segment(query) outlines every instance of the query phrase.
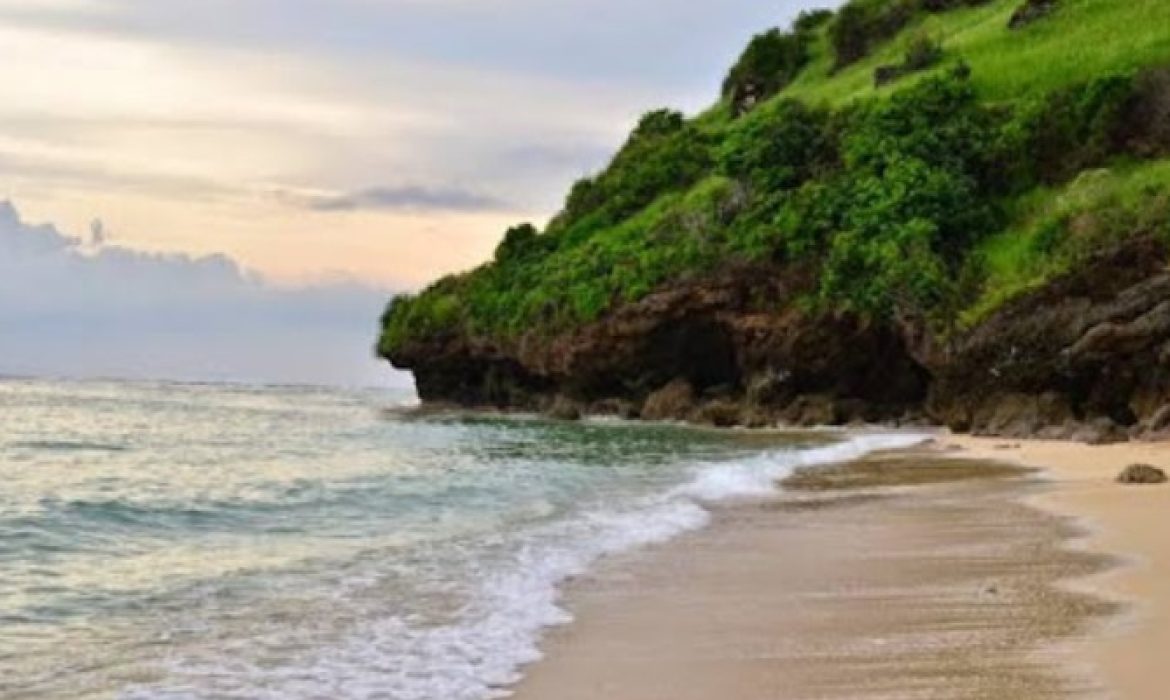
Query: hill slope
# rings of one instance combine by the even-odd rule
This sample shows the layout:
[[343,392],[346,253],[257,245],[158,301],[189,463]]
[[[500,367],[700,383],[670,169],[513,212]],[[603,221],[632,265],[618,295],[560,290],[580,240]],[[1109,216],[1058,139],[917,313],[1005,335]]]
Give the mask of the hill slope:
[[378,352],[414,373],[423,399],[574,414],[582,409],[730,424],[930,419],[984,431],[1106,438],[1163,428],[1162,402],[1170,403],[1170,325],[1158,294],[1170,234],[1170,3],[1160,0],[854,0],[836,12],[805,13],[789,31],[772,30],[756,37],[729,73],[718,105],[694,119],[666,109],[647,113],[606,170],[573,186],[562,212],[542,232],[527,224],[508,230],[491,263],[390,303]]

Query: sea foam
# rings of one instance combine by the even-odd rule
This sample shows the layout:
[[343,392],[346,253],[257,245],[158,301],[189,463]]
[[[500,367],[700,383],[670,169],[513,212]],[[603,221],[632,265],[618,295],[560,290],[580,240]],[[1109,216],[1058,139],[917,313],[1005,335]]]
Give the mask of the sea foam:
[[271,699],[344,697],[353,700],[484,700],[509,696],[509,687],[521,679],[523,668],[541,658],[539,643],[545,629],[573,621],[561,602],[561,587],[566,581],[583,574],[602,557],[662,542],[705,526],[711,517],[704,505],[734,499],[766,496],[776,491],[776,482],[797,468],[850,460],[876,450],[907,447],[924,440],[923,434],[845,434],[840,442],[811,448],[775,450],[737,461],[694,464],[690,481],[657,494],[642,497],[620,508],[591,510],[572,518],[514,534],[521,539],[505,566],[497,565],[478,572],[478,592],[460,609],[457,622],[435,625],[396,615],[367,621],[341,640],[294,662],[267,668],[238,662],[233,666],[197,666],[176,664],[174,680],[190,678],[202,691],[192,694],[181,685],[137,689],[124,697],[137,699],[172,700],[207,697]]

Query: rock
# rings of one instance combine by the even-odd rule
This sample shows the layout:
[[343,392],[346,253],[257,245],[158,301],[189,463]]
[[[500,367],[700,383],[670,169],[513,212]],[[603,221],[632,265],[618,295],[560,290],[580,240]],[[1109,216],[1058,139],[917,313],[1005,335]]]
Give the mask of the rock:
[[1091,445],[1102,445],[1128,441],[1128,432],[1106,417],[1099,417],[1083,424],[1070,435],[1069,439]]
[[806,395],[797,398],[783,413],[784,420],[789,424],[802,427],[813,427],[833,425],[838,425],[840,421],[836,405],[832,397],[821,395]]
[[1162,406],[1153,413],[1144,425],[1145,431],[1151,433],[1160,433],[1170,429],[1170,404]]
[[758,406],[773,406],[782,404],[791,399],[792,389],[790,385],[791,372],[767,368],[753,376],[748,383],[745,397],[749,405]]
[[975,413],[971,430],[978,434],[1012,437],[1033,437],[1046,428],[1066,425],[1073,415],[1064,398],[1051,392],[1037,396],[1017,393],[1005,393],[988,399]]
[[593,415],[614,416],[627,420],[636,420],[639,416],[637,406],[631,401],[619,398],[608,398],[594,402],[590,407],[588,412]]
[[1162,404],[1154,402],[1157,406],[1154,410],[1134,411],[1139,415],[1144,415],[1141,421],[1131,426],[1128,432],[1131,439],[1146,441],[1159,441],[1170,440],[1170,404]]
[[546,415],[556,420],[567,421],[576,421],[581,419],[582,415],[582,411],[580,405],[576,402],[562,395],[557,395],[546,411]]
[[874,71],[873,77],[875,87],[882,87],[897,80],[904,75],[904,68],[900,65],[888,64],[878,66]]
[[754,406],[747,406],[740,412],[740,424],[745,427],[756,429],[774,427],[776,423],[775,417],[765,410]]
[[711,425],[717,427],[729,427],[743,424],[740,404],[736,401],[724,398],[706,402],[695,411],[691,418],[694,422]]
[[693,387],[689,381],[680,378],[674,380],[648,396],[641,410],[641,417],[647,420],[683,420],[689,417],[694,409],[695,396]]
[[1097,443],[1127,439],[1132,426],[1148,423],[1170,393],[1170,368],[1159,362],[1159,355],[1170,338],[1170,273],[1166,270],[1167,245],[1155,239],[1137,237],[1096,255],[1065,275],[1010,302],[969,331],[954,338],[947,354],[929,364],[934,377],[927,406],[932,417],[956,430],[1014,438],[1033,437],[1080,440]]
[[1130,485],[1138,485],[1161,484],[1167,482],[1167,475],[1163,470],[1147,464],[1133,464],[1126,468],[1117,478],[1118,483]]
[[1046,16],[1056,9],[1058,0],[1026,0],[1012,15],[1008,24],[1009,29],[1015,30],[1026,26]]

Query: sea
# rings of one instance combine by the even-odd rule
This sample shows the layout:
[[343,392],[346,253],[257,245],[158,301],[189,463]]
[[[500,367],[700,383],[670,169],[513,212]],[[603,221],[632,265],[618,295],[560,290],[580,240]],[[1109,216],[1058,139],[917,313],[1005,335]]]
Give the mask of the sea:
[[828,463],[919,441],[922,435],[872,432],[757,432],[598,420],[559,424],[534,417],[417,412],[412,392],[405,390],[0,378],[0,698],[162,700],[481,700],[502,697],[540,655],[540,637],[551,626],[572,623],[560,588],[604,557],[660,543],[708,524],[714,503],[774,494],[777,480],[798,466]]

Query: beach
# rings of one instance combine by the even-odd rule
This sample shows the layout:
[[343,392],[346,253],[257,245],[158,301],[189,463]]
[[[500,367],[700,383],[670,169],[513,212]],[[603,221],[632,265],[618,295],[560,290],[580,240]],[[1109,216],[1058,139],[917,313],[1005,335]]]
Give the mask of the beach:
[[1083,664],[1095,667],[1113,697],[1136,700],[1158,700],[1169,696],[1163,676],[1165,650],[1170,648],[1170,539],[1167,535],[1167,519],[1170,515],[1170,486],[1121,486],[1114,481],[1121,470],[1133,463],[1148,463],[1166,470],[1170,463],[1170,442],[1134,442],[1100,446],[1050,441],[1016,441],[988,438],[952,437],[947,442],[964,448],[964,453],[974,457],[990,457],[1042,468],[1051,485],[1027,502],[1049,512],[1080,519],[1089,535],[1076,543],[1082,550],[1107,553],[1120,559],[1120,564],[1097,576],[1075,582],[1076,589],[1128,604],[1128,613],[1105,633],[1079,643],[1075,654]]
[[543,645],[545,659],[529,667],[514,696],[522,700],[610,698],[621,700],[800,698],[919,698],[1164,697],[1156,667],[1168,641],[1165,580],[1168,549],[1162,521],[1170,492],[1167,487],[1124,487],[1113,480],[1131,462],[1165,463],[1170,447],[1138,443],[1104,446],[941,436],[924,449],[880,454],[846,466],[796,475],[778,497],[717,507],[711,527],[654,548],[613,558],[569,586],[566,597],[575,622],[551,631]]

